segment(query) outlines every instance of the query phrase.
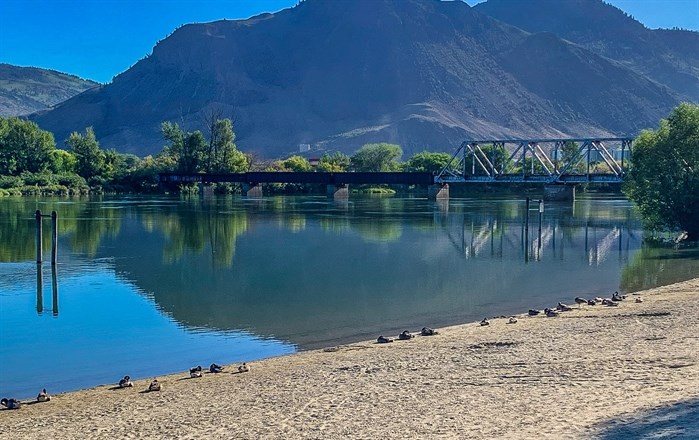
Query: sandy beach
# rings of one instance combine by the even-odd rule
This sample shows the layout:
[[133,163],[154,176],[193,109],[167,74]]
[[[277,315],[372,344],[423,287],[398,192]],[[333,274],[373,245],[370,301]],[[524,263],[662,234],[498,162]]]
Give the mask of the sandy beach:
[[[660,436],[667,438],[699,438],[699,279],[629,295],[618,307],[582,306],[553,318],[520,315],[517,324],[507,324],[507,318],[492,318],[488,327],[473,323],[439,329],[439,335],[383,344],[366,341],[255,362],[248,373],[237,374],[237,365],[227,366],[222,373],[189,379],[189,372],[161,377],[162,391],[145,393],[151,378],[134,381],[134,388],[112,389],[114,384],[53,396],[50,402],[25,405],[19,410],[0,410],[0,432],[18,439],[130,438],[285,439],[542,439],[627,439]],[[399,330],[387,330],[385,335],[396,339]],[[572,298],[560,297],[574,304]]]

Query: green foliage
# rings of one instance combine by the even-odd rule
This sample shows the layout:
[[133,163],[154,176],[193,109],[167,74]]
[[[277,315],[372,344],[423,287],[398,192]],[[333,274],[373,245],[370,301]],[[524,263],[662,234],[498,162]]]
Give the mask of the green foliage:
[[647,225],[651,228],[686,231],[692,240],[699,240],[699,105],[684,102],[674,109],[668,118],[661,120],[657,131],[644,130],[635,141],[631,166],[623,190],[637,206]]
[[24,181],[21,177],[17,176],[9,176],[3,175],[5,176],[0,176],[0,189],[6,189],[19,188],[24,185]]
[[[513,165],[512,161],[509,160],[509,153],[504,149],[490,144],[481,146],[480,148],[483,154],[479,151],[476,157],[481,160],[486,167],[490,170],[490,165],[485,160],[484,155],[490,163],[492,163],[496,171],[500,172],[509,173],[513,172],[517,169]],[[481,167],[477,160],[474,162],[473,153],[468,153],[466,157],[465,162],[467,169],[467,173],[472,173],[475,175],[487,175],[486,171]],[[531,158],[527,157],[526,165],[531,165]],[[521,172],[521,166],[517,171]]]
[[[46,171],[45,172],[37,173],[24,172],[12,182],[14,188],[24,195],[61,195],[84,194],[88,192],[89,188],[85,180],[81,177],[73,173],[56,174]],[[11,183],[6,179],[2,179],[4,184]]]
[[145,193],[158,191],[159,187],[158,173],[169,172],[176,168],[176,164],[172,156],[167,154],[161,154],[157,156],[147,156],[142,159],[134,161],[129,155],[125,155],[123,159],[126,164],[126,168],[125,172],[117,176],[112,183],[116,189]]
[[76,170],[77,174],[86,179],[98,176],[104,172],[105,160],[105,154],[100,148],[92,127],[88,127],[83,135],[77,132],[73,132],[66,141],[66,144],[71,147],[72,152],[76,159]]
[[227,119],[212,119],[210,126],[210,136],[208,148],[205,153],[205,160],[206,164],[205,171],[213,173],[237,173],[246,171],[248,167],[248,161],[246,156],[241,152],[236,147],[232,121]]
[[295,155],[288,158],[281,163],[282,168],[289,171],[300,172],[306,172],[311,171],[312,168],[309,162],[306,158],[296,155]]
[[317,170],[323,172],[344,172],[349,168],[350,164],[350,157],[340,152],[335,152],[331,155],[324,153],[322,156],[317,167]]
[[402,155],[402,150],[399,145],[384,143],[377,144],[366,144],[355,153],[351,158],[351,167],[354,171],[377,172],[396,171],[400,169],[399,159]]
[[442,153],[423,151],[412,156],[404,165],[404,170],[411,172],[428,172],[437,173],[443,169],[448,163],[451,158],[451,155],[447,153]]
[[201,131],[185,132],[176,123],[166,122],[161,123],[161,131],[165,139],[171,143],[163,150],[163,154],[169,156],[176,164],[176,170],[183,173],[210,172],[215,173],[242,172],[248,169],[248,158],[237,149],[234,142],[235,138],[232,128],[232,122],[228,119],[216,119],[210,127],[211,137],[208,143]]
[[40,129],[36,123],[16,118],[0,118],[0,175],[18,175],[24,172],[41,172],[49,169],[51,162],[51,152],[55,150],[55,141],[52,133]]
[[[562,146],[559,151],[559,159],[557,164],[556,164],[559,169],[561,169],[570,163],[573,158],[579,149],[578,143],[573,141],[566,141]],[[569,167],[567,172],[573,174],[578,174],[586,172],[586,161],[580,160],[579,162]]]
[[51,164],[50,168],[52,172],[59,174],[64,173],[75,173],[77,165],[77,160],[74,154],[68,151],[60,149],[55,149],[50,152]]

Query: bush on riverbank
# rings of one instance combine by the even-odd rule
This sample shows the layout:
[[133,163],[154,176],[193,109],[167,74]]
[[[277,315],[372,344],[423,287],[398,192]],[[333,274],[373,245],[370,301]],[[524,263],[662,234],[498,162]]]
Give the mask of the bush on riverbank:
[[34,173],[25,172],[18,176],[0,176],[0,195],[4,196],[19,195],[74,195],[87,194],[90,192],[90,188],[83,178],[75,174],[53,174],[48,172]]

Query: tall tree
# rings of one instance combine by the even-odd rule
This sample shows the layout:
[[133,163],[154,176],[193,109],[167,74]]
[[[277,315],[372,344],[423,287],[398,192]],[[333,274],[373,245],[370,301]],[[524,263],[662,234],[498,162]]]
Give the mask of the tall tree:
[[185,132],[180,128],[178,124],[164,121],[161,125],[161,132],[164,138],[171,143],[163,150],[163,154],[172,158],[177,165],[177,171],[184,173],[193,173],[206,170],[206,159],[207,145],[204,136],[200,131],[190,132]]
[[55,141],[52,133],[40,129],[36,123],[16,118],[0,118],[0,175],[18,175],[25,171],[32,172],[39,172],[47,170],[51,164],[52,153],[55,149]]
[[399,145],[384,143],[367,144],[360,148],[351,158],[351,168],[356,171],[380,172],[383,171],[397,171],[400,167],[399,160],[402,155],[402,150]]
[[236,137],[231,119],[217,119],[212,126],[210,144],[212,147],[209,152],[210,156],[208,162],[210,165],[209,172],[242,172],[247,171],[248,165],[247,157],[237,149],[235,142]]
[[204,137],[200,130],[193,132],[189,132],[184,135],[179,163],[181,172],[190,173],[198,172],[203,170],[206,142]]
[[73,132],[66,141],[66,144],[71,147],[73,153],[76,159],[76,170],[77,174],[86,179],[98,176],[104,171],[105,158],[105,154],[100,148],[92,127],[87,127],[84,135],[77,132]]
[[638,207],[647,225],[653,228],[687,231],[689,240],[699,240],[699,104],[682,103],[672,111],[668,118],[660,120],[660,126],[656,131],[644,130],[634,142],[631,166],[624,187],[625,192]]

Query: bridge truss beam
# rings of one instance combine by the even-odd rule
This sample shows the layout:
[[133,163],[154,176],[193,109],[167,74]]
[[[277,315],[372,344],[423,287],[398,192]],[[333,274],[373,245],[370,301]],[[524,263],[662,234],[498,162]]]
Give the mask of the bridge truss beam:
[[450,160],[435,177],[435,183],[502,182],[514,183],[519,182],[534,182],[550,184],[582,183],[589,182],[608,183],[621,182],[628,166],[632,144],[632,138],[563,138],[561,139],[523,139],[466,141],[455,151]]

